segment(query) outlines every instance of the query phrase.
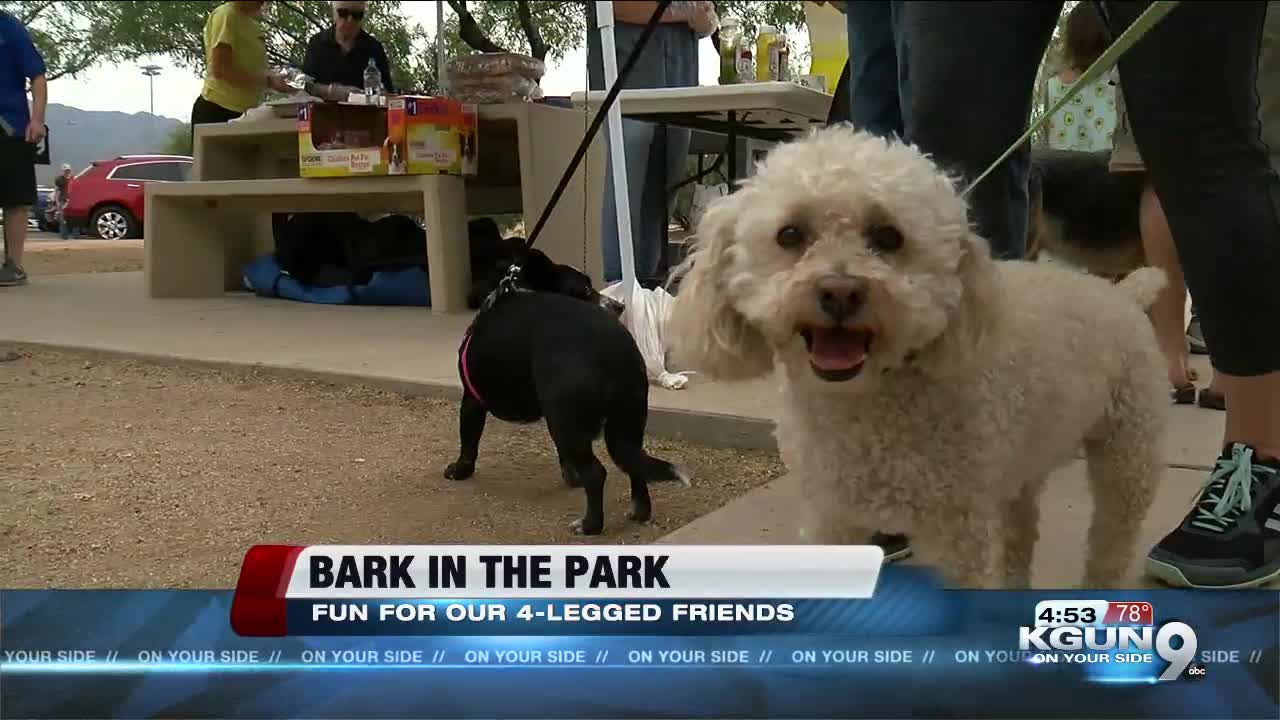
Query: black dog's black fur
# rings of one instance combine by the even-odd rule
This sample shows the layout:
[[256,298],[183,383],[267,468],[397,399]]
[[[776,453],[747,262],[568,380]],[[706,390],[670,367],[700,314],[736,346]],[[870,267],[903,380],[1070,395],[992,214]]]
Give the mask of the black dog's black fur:
[[[527,250],[515,255],[520,268],[514,279],[516,290],[502,293],[476,316],[459,351],[459,374],[465,388],[460,410],[460,454],[445,471],[445,478],[462,481],[474,473],[480,440],[488,414],[509,422],[532,423],[544,418],[558,453],[563,480],[569,485],[586,490],[586,511],[573,528],[589,536],[603,530],[603,489],[607,470],[593,453],[592,443],[603,433],[609,457],[630,477],[632,507],[629,517],[639,522],[649,521],[652,511],[648,482],[677,480],[688,483],[685,475],[669,462],[650,456],[643,447],[648,405],[648,388],[644,360],[633,338],[619,320],[620,304],[603,299],[586,275],[569,266],[556,264],[538,250]],[[478,397],[467,390],[468,378]],[[504,276],[508,267],[501,267],[497,276]]]
[[1064,234],[1078,247],[1097,250],[1110,249],[1132,243],[1139,233],[1139,205],[1145,179],[1143,173],[1114,173],[1109,170],[1111,151],[1085,152],[1035,148],[1032,153],[1029,192],[1033,206],[1038,198],[1042,203],[1044,212],[1065,222]]

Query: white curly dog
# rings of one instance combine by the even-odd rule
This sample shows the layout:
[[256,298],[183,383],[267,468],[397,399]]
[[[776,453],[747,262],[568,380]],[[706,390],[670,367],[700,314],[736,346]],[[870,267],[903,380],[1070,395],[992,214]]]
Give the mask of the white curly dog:
[[1113,587],[1123,581],[1162,467],[1159,452],[1168,400],[1163,360],[1144,312],[1165,282],[1160,270],[1140,269],[1118,284],[1067,269],[1034,263],[992,261],[987,243],[972,231],[956,183],[915,147],[836,126],[774,149],[738,191],[712,204],[697,228],[698,246],[676,273],[682,280],[669,323],[674,354],[716,380],[744,380],[778,372],[782,391],[776,435],[783,460],[800,481],[812,515],[806,531],[816,543],[865,544],[869,527],[909,534],[917,556],[935,567],[953,587],[1029,587],[1031,553],[1038,537],[1038,498],[1050,472],[1085,451],[1095,504],[1086,565],[1086,587]]

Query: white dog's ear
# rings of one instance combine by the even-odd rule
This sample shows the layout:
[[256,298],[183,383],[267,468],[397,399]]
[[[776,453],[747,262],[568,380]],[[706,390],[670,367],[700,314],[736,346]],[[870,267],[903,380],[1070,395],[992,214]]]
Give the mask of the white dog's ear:
[[762,334],[733,307],[727,294],[728,255],[734,243],[735,204],[730,196],[712,203],[697,227],[698,242],[694,250],[674,273],[680,283],[668,320],[667,331],[675,357],[714,378],[722,380],[744,380],[765,376],[773,370],[773,352]]
[[962,287],[962,295],[948,326],[937,344],[921,357],[922,364],[938,375],[965,369],[982,356],[990,339],[997,333],[1002,314],[1002,304],[1005,299],[999,283],[995,261],[991,257],[988,243],[978,235],[969,232],[965,240],[964,252],[957,271]]

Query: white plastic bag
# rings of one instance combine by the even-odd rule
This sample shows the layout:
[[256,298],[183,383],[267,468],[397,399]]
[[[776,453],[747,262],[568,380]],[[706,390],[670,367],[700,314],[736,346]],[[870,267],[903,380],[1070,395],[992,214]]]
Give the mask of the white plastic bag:
[[671,390],[683,389],[687,384],[689,372],[668,372],[666,366],[666,347],[665,332],[666,320],[670,311],[673,298],[665,289],[648,290],[636,285],[631,297],[627,297],[626,284],[619,282],[604,288],[601,293],[610,298],[624,303],[625,307],[621,320],[634,337],[644,359],[649,382]]

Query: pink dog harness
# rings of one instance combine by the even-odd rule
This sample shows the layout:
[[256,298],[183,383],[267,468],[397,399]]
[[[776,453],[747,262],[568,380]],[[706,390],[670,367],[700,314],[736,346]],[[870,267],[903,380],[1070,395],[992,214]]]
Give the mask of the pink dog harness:
[[459,362],[460,372],[463,382],[465,391],[470,394],[473,398],[483,406],[485,403],[471,380],[468,367],[468,361],[467,356],[472,334],[470,328],[465,335],[460,350]]
[[[516,279],[520,276],[521,266],[517,263],[513,263],[495,289],[486,297],[479,310],[480,315],[490,309],[501,296],[511,293],[521,291],[516,284]],[[486,404],[472,382],[469,371],[467,356],[474,326],[466,330],[459,352],[459,368],[465,391],[484,407]]]

